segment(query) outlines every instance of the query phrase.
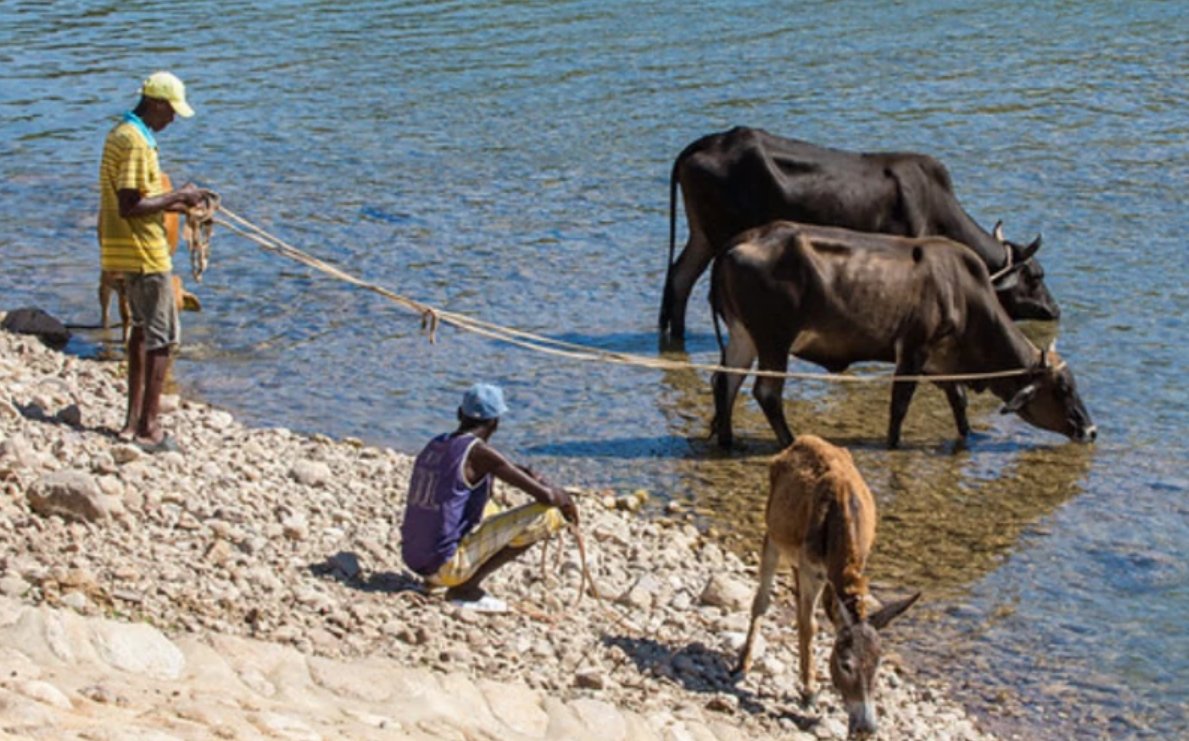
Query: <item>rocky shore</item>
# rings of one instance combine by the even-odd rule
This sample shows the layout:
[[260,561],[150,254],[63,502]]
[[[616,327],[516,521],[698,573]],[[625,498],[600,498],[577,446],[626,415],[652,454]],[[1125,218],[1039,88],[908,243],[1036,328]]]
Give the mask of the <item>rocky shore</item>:
[[[846,717],[829,683],[825,660],[832,637],[825,630],[815,643],[824,689],[811,708],[799,703],[793,618],[783,578],[762,634],[754,669],[740,682],[729,673],[746,630],[755,569],[707,538],[683,512],[629,493],[589,492],[580,500],[588,566],[599,595],[581,594],[581,562],[572,535],[500,571],[486,585],[514,609],[492,616],[454,608],[434,594],[424,594],[399,559],[399,518],[412,458],[356,440],[243,427],[227,411],[167,396],[163,422],[184,450],[151,455],[113,438],[124,408],[123,365],[89,361],[52,351],[35,338],[0,332],[0,732],[20,737],[153,738],[468,738],[729,739],[846,737]],[[898,658],[894,628],[888,635],[877,691],[882,739],[989,739],[940,687],[915,677]],[[546,471],[547,477],[564,484],[564,471]],[[498,493],[519,503],[519,493]]]

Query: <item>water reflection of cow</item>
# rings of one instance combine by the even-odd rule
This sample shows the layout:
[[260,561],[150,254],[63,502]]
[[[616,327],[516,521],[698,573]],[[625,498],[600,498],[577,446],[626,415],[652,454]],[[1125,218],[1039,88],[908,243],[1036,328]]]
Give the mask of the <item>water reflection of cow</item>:
[[[735,235],[778,219],[905,236],[941,235],[972,247],[993,274],[1016,264],[1024,264],[1015,281],[997,285],[998,297],[1013,319],[1057,319],[1060,312],[1043,281],[1044,271],[1033,256],[1040,245],[1039,237],[1027,248],[1004,240],[998,228],[988,234],[964,210],[954,195],[948,171],[933,157],[909,153],[852,153],[774,136],[764,131],[742,127],[700,138],[688,146],[675,160],[670,181],[670,257],[659,320],[661,333],[673,339],[683,339],[687,300],[696,280]],[[676,191],[680,185],[689,229],[689,238],[677,261],[673,261],[676,231]]]
[[[746,370],[758,359],[761,371],[787,371],[789,353],[836,373],[859,361],[895,362],[898,376],[992,373],[1025,369],[1025,374],[963,382],[941,381],[961,438],[969,433],[965,387],[990,391],[1005,402],[1003,412],[1014,412],[1033,425],[1083,441],[1093,440],[1097,432],[1078,394],[1071,371],[1054,351],[1039,351],[1013,323],[999,302],[983,261],[967,247],[940,237],[905,238],[779,221],[739,235],[715,265],[710,293],[716,321],[721,314],[728,326],[729,342],[722,349],[721,364]],[[783,447],[793,441],[782,407],[783,377],[757,377],[753,392]],[[714,376],[715,415],[712,426],[722,447],[732,443],[731,414],[743,375],[720,373]],[[892,448],[899,444],[901,426],[917,384],[914,380],[894,382],[886,443]],[[1011,270],[997,279],[1010,281],[1015,275]]]

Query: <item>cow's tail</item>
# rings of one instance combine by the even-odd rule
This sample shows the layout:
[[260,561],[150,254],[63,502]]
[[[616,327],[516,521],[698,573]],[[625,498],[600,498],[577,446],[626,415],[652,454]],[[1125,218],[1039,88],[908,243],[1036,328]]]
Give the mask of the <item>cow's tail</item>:
[[[722,313],[721,289],[720,285],[721,277],[721,265],[724,259],[719,259],[712,262],[709,296],[709,300],[716,341],[720,350],[719,365],[724,367],[727,361],[720,321],[720,317]],[[708,438],[712,438],[718,435],[726,399],[726,378],[721,372],[714,372],[711,377],[711,384],[714,400],[715,411],[710,423]]]
[[723,313],[722,308],[720,283],[721,279],[721,265],[723,260],[719,259],[712,262],[709,297],[716,341],[720,351],[720,364],[725,366],[726,358],[722,332],[720,322],[720,317]]
[[665,331],[672,307],[673,295],[672,277],[676,239],[676,223],[678,171],[681,163],[689,150],[688,146],[676,159],[671,170],[669,188],[670,201],[669,208],[669,244],[667,266],[662,298],[661,314],[660,319],[661,330]]
[[669,241],[668,268],[666,281],[668,285],[668,277],[671,272],[674,260],[676,237],[676,223],[678,174],[681,166],[685,160],[695,152],[704,147],[707,137],[702,137],[687,145],[676,158],[671,169],[669,188],[670,201],[669,216]]
[[694,153],[705,147],[709,136],[698,139],[686,146],[675,159],[670,173],[669,192],[670,199],[669,208],[669,233],[668,256],[664,290],[663,295],[660,322],[662,331],[664,331],[671,311],[673,297],[672,292],[672,279],[676,242],[677,216],[677,201],[680,169],[685,160]]

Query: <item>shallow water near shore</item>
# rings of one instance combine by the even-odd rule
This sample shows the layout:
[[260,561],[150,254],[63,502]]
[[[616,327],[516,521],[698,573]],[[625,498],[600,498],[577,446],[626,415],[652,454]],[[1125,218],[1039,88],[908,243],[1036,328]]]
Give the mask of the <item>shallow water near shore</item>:
[[[658,354],[655,323],[667,252],[668,175],[674,155],[697,136],[741,123],[839,148],[928,151],[948,165],[963,205],[985,226],[1003,218],[1008,237],[1024,242],[1042,230],[1048,283],[1064,312],[1060,325],[1025,325],[1039,339],[1056,333],[1101,435],[1096,445],[1077,445],[999,414],[991,398],[974,399],[975,437],[959,448],[942,395],[922,388],[910,411],[902,451],[883,450],[888,390],[880,385],[789,384],[785,396],[791,427],[848,446],[880,502],[882,521],[871,571],[879,593],[926,592],[891,640],[904,657],[952,680],[959,695],[1006,732],[1087,737],[1172,736],[1187,730],[1189,568],[1181,555],[1189,538],[1186,258],[1189,10],[1175,3],[1020,8],[1006,3],[848,6],[810,3],[791,9],[743,1],[712,11],[689,3],[577,2],[484,5],[284,2],[230,8],[197,1],[179,18],[162,2],[118,12],[65,3],[8,4],[0,8],[0,255],[0,310],[35,304],[75,324],[96,322],[95,178],[103,134],[151,69],[170,68],[187,80],[197,116],[161,133],[162,163],[177,183],[192,180],[219,190],[228,206],[292,243],[367,279],[427,303],[574,342],[647,355]],[[451,422],[458,395],[474,379],[502,383],[512,408],[496,442],[558,480],[652,493],[696,508],[732,548],[754,549],[774,438],[752,400],[741,400],[735,423],[743,448],[726,455],[706,439],[712,403],[706,375],[584,364],[537,355],[444,328],[431,346],[414,318],[381,299],[270,254],[224,231],[216,231],[212,265],[198,287],[205,311],[184,316],[185,346],[176,371],[182,388],[257,424],[361,438],[411,452]],[[718,356],[701,283],[694,293],[684,357],[711,362]],[[115,332],[83,331],[81,348],[118,355]],[[160,42],[139,52],[113,43],[131,28]]]

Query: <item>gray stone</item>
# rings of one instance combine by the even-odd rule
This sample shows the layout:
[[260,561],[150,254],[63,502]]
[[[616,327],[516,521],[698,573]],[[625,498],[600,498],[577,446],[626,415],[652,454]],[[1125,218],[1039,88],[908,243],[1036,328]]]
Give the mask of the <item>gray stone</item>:
[[71,404],[58,411],[55,415],[55,419],[67,425],[78,427],[82,425],[82,415],[81,410],[77,404]]
[[130,443],[122,443],[114,446],[111,450],[111,456],[115,462],[121,465],[140,460],[146,458],[148,454],[138,446]]
[[96,482],[88,473],[71,469],[53,472],[44,476],[29,489],[27,496],[30,508],[44,516],[57,515],[70,519],[93,522],[110,518],[109,498],[102,494]]
[[701,593],[700,600],[702,604],[720,607],[730,611],[744,610],[750,603],[754,593],[751,587],[727,575],[719,573],[712,576]]
[[574,686],[585,689],[604,689],[607,685],[606,675],[603,671],[595,668],[582,668],[577,671],[574,676]]

